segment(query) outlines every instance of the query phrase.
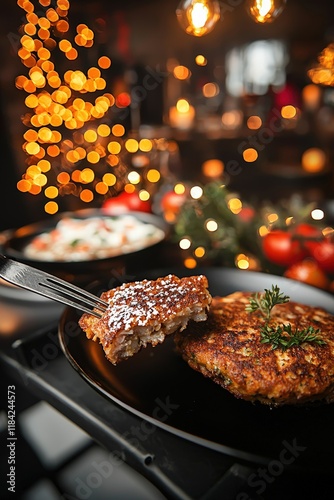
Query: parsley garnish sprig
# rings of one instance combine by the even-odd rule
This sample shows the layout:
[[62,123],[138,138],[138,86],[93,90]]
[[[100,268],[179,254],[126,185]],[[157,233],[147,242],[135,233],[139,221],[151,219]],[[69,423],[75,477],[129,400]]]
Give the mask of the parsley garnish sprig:
[[265,324],[260,328],[261,343],[267,344],[271,344],[273,350],[280,348],[284,351],[289,348],[295,346],[299,346],[306,342],[310,343],[314,343],[318,345],[323,345],[327,343],[322,339],[320,329],[316,329],[312,326],[301,329],[297,327],[293,329],[291,323],[278,325],[269,326],[271,312],[274,306],[278,304],[283,304],[289,302],[290,298],[279,291],[279,287],[273,285],[271,290],[266,289],[264,294],[257,293],[252,295],[249,300],[249,304],[245,308],[247,312],[252,313],[259,310],[265,319]]

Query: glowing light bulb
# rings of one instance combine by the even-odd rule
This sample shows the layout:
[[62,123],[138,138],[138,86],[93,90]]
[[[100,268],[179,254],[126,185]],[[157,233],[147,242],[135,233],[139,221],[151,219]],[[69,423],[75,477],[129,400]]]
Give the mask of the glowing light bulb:
[[218,0],[182,0],[176,11],[176,15],[179,22],[184,31],[189,34],[194,36],[201,37],[211,32],[217,22],[220,18],[220,6]]
[[247,10],[252,18],[258,23],[264,24],[273,22],[283,11],[287,0],[248,0],[246,6]]

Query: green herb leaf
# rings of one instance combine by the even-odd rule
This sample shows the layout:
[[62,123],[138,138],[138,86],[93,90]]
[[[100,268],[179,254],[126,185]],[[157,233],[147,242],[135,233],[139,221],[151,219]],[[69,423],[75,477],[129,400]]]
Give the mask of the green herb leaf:
[[300,346],[304,343],[314,343],[318,345],[325,345],[326,343],[322,338],[320,334],[320,329],[316,329],[312,326],[300,330],[297,328],[293,331],[291,324],[289,323],[276,326],[277,327],[271,327],[267,324],[261,327],[260,333],[261,335],[261,343],[270,343],[275,351],[278,347],[284,351],[293,346]]
[[270,317],[271,311],[275,305],[284,303],[288,302],[290,298],[282,293],[277,285],[272,285],[271,290],[265,289],[265,293],[259,293],[253,294],[249,301],[249,303],[246,307],[246,311],[250,312],[254,312],[259,310],[266,319],[268,321]]

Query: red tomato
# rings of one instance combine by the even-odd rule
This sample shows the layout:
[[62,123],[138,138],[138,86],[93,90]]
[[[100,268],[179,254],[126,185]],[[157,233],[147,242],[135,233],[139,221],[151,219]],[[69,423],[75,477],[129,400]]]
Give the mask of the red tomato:
[[296,225],[294,229],[292,230],[294,234],[303,237],[305,237],[305,239],[310,238],[318,238],[322,237],[322,233],[320,229],[317,227],[311,224],[307,223],[301,223],[297,225]]
[[324,272],[314,260],[310,259],[303,259],[305,260],[296,263],[291,266],[284,272],[284,276],[291,279],[297,280],[316,287],[324,289],[328,289],[330,283],[328,278]]
[[282,230],[273,230],[263,237],[262,242],[262,249],[265,256],[268,260],[278,265],[285,267],[289,266],[301,260],[306,256],[306,252],[301,243],[298,239],[293,239],[292,234]]
[[307,246],[312,257],[316,261],[323,271],[330,273],[334,273],[334,243],[327,239],[323,239],[322,241],[314,242],[308,242]]
[[109,198],[105,200],[102,206],[103,211],[109,214],[113,215],[124,213],[130,211],[151,212],[151,203],[148,201],[142,201],[139,197],[138,192],[128,193],[124,191],[120,194],[114,197]]

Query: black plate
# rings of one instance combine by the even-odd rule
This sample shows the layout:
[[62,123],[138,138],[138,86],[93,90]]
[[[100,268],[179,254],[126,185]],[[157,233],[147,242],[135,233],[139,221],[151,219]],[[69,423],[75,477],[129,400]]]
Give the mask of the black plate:
[[[6,256],[50,273],[55,274],[70,281],[79,277],[90,277],[91,282],[92,276],[103,275],[111,269],[117,270],[121,270],[132,264],[132,262],[145,261],[149,261],[152,257],[152,252],[156,252],[156,247],[160,245],[161,241],[132,252],[121,254],[115,256],[98,259],[93,259],[82,261],[51,261],[43,260],[27,257],[24,252],[25,247],[38,235],[54,229],[58,222],[65,217],[81,219],[88,219],[94,217],[103,217],[108,218],[117,216],[110,215],[101,209],[84,209],[75,211],[59,213],[42,221],[27,225],[15,230],[8,230],[0,233],[0,246],[1,252]],[[132,215],[142,222],[152,224],[164,231],[166,239],[169,229],[167,223],[160,217],[154,214],[141,212],[127,212],[127,214]]]
[[[287,406],[272,409],[259,403],[255,404],[238,399],[225,390],[192,369],[175,353],[172,336],[163,343],[154,348],[149,347],[115,367],[107,361],[100,345],[87,339],[77,324],[79,313],[68,308],[60,320],[59,335],[63,351],[74,368],[98,391],[127,410],[174,434],[206,447],[259,463],[266,463],[270,460],[289,461],[295,467],[309,467],[314,470],[332,468],[334,444],[334,404],[297,407]],[[261,273],[215,268],[197,270],[196,274],[203,273],[208,277],[210,293],[214,295],[224,295],[237,290],[262,291],[275,283],[294,300],[314,306],[321,306],[334,314],[334,301],[332,296],[315,288],[284,278]],[[171,272],[179,276],[192,275],[195,271],[162,269],[146,273],[142,276],[138,275],[138,279],[159,277]]]

